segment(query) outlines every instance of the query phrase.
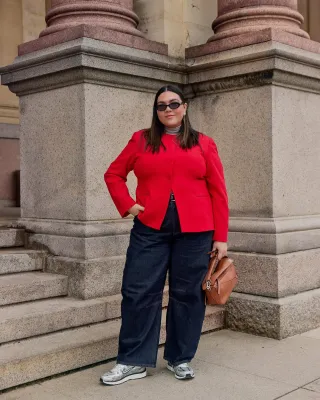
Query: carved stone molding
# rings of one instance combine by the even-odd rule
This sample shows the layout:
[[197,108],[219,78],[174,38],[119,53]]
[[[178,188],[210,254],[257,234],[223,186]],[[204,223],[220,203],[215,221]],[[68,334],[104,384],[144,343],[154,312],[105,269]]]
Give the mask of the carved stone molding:
[[218,16],[213,23],[212,27],[215,33],[208,41],[209,42],[259,31],[268,28],[276,29],[305,38],[309,39],[309,34],[300,28],[303,21],[303,16],[297,10],[297,0],[220,0],[218,3]]
[[139,22],[139,18],[133,11],[133,0],[124,0],[120,2],[111,0],[52,0],[51,7],[48,11],[46,16],[47,28],[41,32],[40,36],[47,35],[80,25],[90,25],[137,36],[143,38],[143,34],[136,28]]

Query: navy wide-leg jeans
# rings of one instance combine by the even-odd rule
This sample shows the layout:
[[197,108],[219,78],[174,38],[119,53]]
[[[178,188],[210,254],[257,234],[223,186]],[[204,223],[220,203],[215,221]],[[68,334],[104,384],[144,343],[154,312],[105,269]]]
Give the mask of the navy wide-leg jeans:
[[136,218],[131,233],[122,285],[122,323],[119,340],[119,348],[117,362],[122,364],[152,367],[156,366],[161,320],[163,291],[167,273],[169,269],[169,300],[166,323],[166,341],[164,353],[164,358],[174,365],[191,361],[198,347],[205,311],[204,295],[201,285],[207,270],[209,259],[208,253],[211,249],[213,231],[190,233],[182,233],[180,227],[175,201],[171,198],[166,215],[160,230],[156,230],[145,225]]

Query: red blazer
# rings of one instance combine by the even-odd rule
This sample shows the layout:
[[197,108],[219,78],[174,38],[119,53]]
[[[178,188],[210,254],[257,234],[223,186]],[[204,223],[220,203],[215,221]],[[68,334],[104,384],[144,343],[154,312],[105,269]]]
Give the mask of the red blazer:
[[[152,154],[150,150],[145,151],[145,142],[143,130],[134,133],[127,145],[118,157],[111,164],[104,176],[105,181],[111,196],[121,216],[125,217],[129,215],[128,210],[137,203],[145,207],[145,211],[138,214],[138,219],[147,226],[159,230],[166,213],[171,191],[174,193],[182,232],[197,232],[215,230],[213,240],[226,242],[228,230],[228,201],[222,165],[214,141],[202,133],[199,138],[200,145],[187,150],[181,149],[175,140],[175,135],[164,134],[162,140],[166,150],[161,147],[159,153]],[[132,169],[137,177],[136,199],[131,198],[126,184],[127,176]]]

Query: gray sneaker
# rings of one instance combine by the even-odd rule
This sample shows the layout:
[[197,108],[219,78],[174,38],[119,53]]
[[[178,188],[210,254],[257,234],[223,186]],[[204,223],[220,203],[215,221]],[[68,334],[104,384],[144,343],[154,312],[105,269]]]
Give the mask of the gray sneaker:
[[176,366],[171,365],[173,364],[168,363],[167,368],[171,371],[175,373],[175,377],[180,380],[185,380],[194,378],[195,376],[193,369],[187,364],[189,363],[183,363]]
[[123,383],[127,381],[141,378],[146,377],[147,373],[145,367],[134,366],[130,366],[121,364],[116,364],[116,366],[112,369],[101,376],[100,381],[105,385],[117,385]]

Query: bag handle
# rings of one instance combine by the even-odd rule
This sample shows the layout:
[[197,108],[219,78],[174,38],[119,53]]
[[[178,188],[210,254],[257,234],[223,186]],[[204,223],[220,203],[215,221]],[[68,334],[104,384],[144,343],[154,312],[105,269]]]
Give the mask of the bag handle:
[[211,251],[207,253],[209,254],[213,254],[214,252],[213,260],[210,261],[209,268],[205,277],[204,282],[204,283],[208,281],[209,281],[215,270],[217,266],[219,261],[218,258],[218,252],[216,249],[215,251]]
[[211,285],[211,278],[214,282],[215,281],[229,268],[230,264],[234,261],[228,258],[229,262],[225,262],[223,266],[219,271],[215,271],[217,266],[219,262],[218,257],[218,250],[213,251],[215,252],[211,252],[207,253],[210,254],[214,253],[214,258],[210,263],[208,271],[203,282],[203,288],[207,287],[208,290]]

